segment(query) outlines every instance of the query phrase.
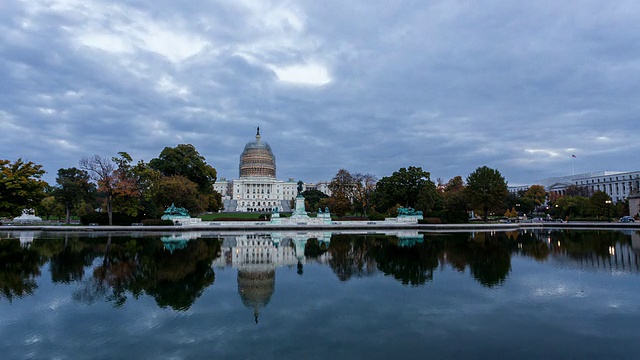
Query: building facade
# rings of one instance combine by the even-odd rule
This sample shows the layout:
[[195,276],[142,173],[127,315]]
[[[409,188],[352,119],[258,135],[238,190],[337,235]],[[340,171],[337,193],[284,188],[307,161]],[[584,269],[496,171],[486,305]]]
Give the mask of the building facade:
[[[269,144],[261,138],[259,127],[254,141],[247,142],[240,156],[239,167],[239,179],[229,180],[222,178],[214,184],[214,189],[222,195],[225,212],[273,212],[277,207],[279,211],[287,212],[291,211],[291,203],[297,195],[297,182],[292,178],[286,181],[276,179],[276,158]],[[303,191],[314,189],[321,191],[329,196],[330,194],[327,182],[303,184]]]
[[[613,203],[626,200],[632,195],[637,194],[640,188],[640,171],[625,172],[613,171],[597,171],[599,172],[586,173],[561,177],[556,177],[539,180],[535,183],[544,186],[545,190],[552,196],[564,196],[568,187],[573,186],[584,188],[590,193],[597,191],[602,191],[608,194],[611,198]],[[517,187],[509,187],[510,192],[516,192],[519,190],[526,190],[529,186],[519,186]]]

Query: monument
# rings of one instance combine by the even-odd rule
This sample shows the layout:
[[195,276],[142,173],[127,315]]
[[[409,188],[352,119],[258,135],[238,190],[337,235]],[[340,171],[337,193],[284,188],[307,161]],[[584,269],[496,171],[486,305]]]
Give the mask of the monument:
[[423,219],[423,215],[422,211],[416,211],[415,209],[408,207],[409,208],[400,207],[398,210],[398,214],[396,218],[386,218],[385,221],[388,222],[411,223],[417,223],[418,221]]
[[13,221],[15,223],[28,223],[41,222],[43,219],[33,214],[35,213],[33,209],[24,209],[22,212],[21,216],[14,218]]
[[164,212],[161,218],[163,220],[170,220],[174,222],[174,224],[185,225],[191,225],[196,224],[201,222],[201,218],[193,218],[189,215],[189,211],[187,209],[180,207],[176,207],[173,202]]
[[295,204],[294,211],[291,217],[292,219],[301,220],[305,220],[309,219],[305,207],[305,200],[303,194],[302,196],[303,182],[298,180],[297,187],[297,195],[295,199]]
[[297,195],[295,199],[295,206],[291,217],[289,218],[280,217],[277,207],[271,217],[271,224],[284,225],[292,225],[321,224],[325,225],[332,224],[330,213],[328,207],[326,208],[324,213],[319,209],[316,219],[309,217],[305,208],[305,197],[302,195],[304,183],[302,181],[298,181],[297,186]]

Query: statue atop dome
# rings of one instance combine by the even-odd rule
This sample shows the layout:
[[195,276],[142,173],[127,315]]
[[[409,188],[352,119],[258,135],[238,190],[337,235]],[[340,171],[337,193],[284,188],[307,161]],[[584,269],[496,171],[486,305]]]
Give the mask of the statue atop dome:
[[259,177],[276,178],[276,172],[275,157],[270,146],[267,142],[261,140],[260,129],[258,126],[257,128],[255,140],[247,143],[240,157],[240,163],[239,170],[241,178],[252,177]]

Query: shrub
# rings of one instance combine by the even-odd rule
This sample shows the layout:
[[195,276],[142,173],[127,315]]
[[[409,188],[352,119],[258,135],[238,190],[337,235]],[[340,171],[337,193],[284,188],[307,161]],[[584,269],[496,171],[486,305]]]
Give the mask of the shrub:
[[[82,225],[88,225],[92,223],[96,223],[99,225],[109,225],[108,214],[105,212],[93,212],[80,217],[80,221]],[[112,219],[113,225],[128,226],[132,223],[137,222],[137,219],[128,215],[120,213],[112,213]]]
[[174,224],[172,220],[152,219],[143,219],[142,222],[143,226],[173,226]]
[[429,217],[427,218],[426,218],[419,220],[418,221],[419,224],[442,224],[442,220],[439,218],[433,217]]
[[368,214],[368,219],[372,221],[380,221],[385,220],[386,217],[385,214],[383,214],[376,212],[372,212]]

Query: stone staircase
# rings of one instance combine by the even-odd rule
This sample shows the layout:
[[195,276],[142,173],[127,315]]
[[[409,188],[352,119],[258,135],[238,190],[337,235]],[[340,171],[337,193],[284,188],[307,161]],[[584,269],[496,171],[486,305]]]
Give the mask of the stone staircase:
[[227,199],[223,201],[224,207],[223,213],[224,212],[235,212],[237,209],[237,200]]
[[291,212],[292,210],[291,211],[290,201],[288,200],[282,200],[280,206],[280,212]]

